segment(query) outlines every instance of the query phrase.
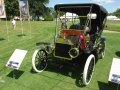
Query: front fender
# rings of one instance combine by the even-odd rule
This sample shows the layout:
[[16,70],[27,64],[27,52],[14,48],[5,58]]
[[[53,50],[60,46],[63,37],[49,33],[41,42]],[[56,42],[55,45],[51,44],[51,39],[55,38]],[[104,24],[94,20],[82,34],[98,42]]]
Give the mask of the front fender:
[[103,35],[100,40],[101,42],[105,42],[106,40],[106,39]]

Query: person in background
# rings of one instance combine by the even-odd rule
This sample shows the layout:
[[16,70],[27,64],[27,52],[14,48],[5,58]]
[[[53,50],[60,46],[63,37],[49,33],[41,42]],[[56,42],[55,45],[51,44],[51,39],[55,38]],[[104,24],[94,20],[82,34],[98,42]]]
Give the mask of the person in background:
[[16,25],[16,20],[14,18],[12,21],[13,28],[15,31]]

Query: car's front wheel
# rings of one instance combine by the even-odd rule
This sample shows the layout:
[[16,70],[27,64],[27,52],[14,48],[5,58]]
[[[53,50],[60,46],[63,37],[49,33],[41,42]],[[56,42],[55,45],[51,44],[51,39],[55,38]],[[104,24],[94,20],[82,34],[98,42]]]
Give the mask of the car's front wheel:
[[32,58],[32,66],[35,72],[39,72],[37,73],[44,71],[42,70],[46,69],[47,65],[47,53],[44,51],[46,50],[40,49],[36,50],[35,51]]

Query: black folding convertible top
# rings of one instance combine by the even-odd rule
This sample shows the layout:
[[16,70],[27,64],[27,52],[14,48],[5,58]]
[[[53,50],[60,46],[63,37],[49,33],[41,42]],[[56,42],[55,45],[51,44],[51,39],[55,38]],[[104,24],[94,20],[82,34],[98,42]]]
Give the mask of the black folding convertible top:
[[54,9],[57,11],[61,11],[75,13],[79,15],[84,15],[88,14],[88,13],[90,10],[91,8],[92,12],[93,13],[97,13],[98,15],[99,12],[103,12],[102,13],[107,15],[108,13],[106,10],[106,9],[99,5],[92,3],[85,3],[81,4],[59,4],[55,5]]
[[[104,21],[106,18],[108,14],[107,10],[103,7],[100,5],[92,3],[83,3],[81,4],[59,4],[55,5],[54,9],[57,11],[60,11],[73,13],[77,14],[79,16],[87,16],[88,13],[96,13],[97,14],[97,18],[94,20],[92,20],[92,26],[93,28],[97,28],[97,25],[100,29],[101,30],[102,30],[104,26],[105,22],[104,24]],[[95,30],[97,29],[93,29],[93,33],[94,31]]]

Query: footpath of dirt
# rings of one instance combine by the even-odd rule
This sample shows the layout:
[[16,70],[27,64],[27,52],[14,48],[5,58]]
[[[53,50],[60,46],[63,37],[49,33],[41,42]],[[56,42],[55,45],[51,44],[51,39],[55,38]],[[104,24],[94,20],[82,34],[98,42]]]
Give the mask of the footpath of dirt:
[[119,31],[107,30],[103,30],[103,32],[108,33],[120,33]]

